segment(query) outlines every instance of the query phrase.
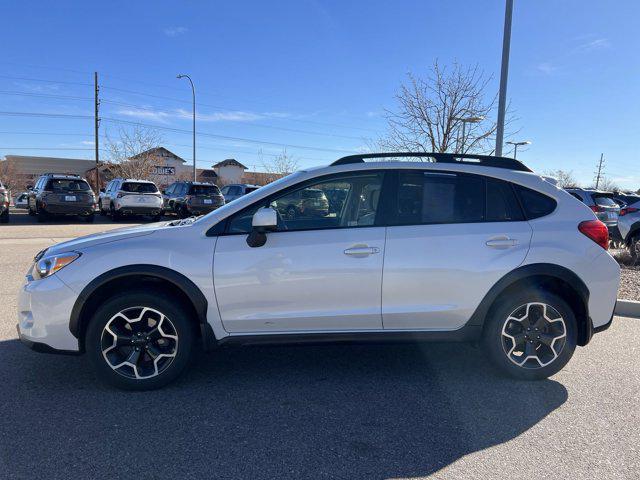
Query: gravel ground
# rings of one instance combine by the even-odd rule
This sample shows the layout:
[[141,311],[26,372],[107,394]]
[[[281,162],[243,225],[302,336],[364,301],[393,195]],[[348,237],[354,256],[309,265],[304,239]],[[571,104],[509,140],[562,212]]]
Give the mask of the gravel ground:
[[621,268],[621,276],[620,285],[618,293],[618,298],[620,299],[640,301],[640,266],[628,266],[629,256],[625,250],[613,250],[612,254],[620,264]]

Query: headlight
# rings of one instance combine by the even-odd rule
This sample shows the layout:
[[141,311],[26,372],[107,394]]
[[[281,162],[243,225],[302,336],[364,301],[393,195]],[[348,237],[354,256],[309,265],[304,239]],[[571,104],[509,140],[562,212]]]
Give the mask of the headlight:
[[55,273],[79,258],[81,254],[74,252],[49,255],[45,255],[36,260],[33,271],[33,277],[36,279],[40,279],[45,278]]

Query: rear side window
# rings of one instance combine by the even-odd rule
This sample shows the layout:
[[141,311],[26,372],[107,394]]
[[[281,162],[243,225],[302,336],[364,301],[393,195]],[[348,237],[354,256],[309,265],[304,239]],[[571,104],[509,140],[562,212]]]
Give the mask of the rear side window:
[[398,209],[397,220],[398,224],[431,224],[454,223],[470,223],[484,221],[485,199],[485,183],[482,177],[432,172],[399,172],[399,179],[397,203]]
[[553,212],[557,205],[555,200],[541,193],[519,185],[514,185],[527,219],[535,219],[549,214]]
[[156,186],[152,183],[132,182],[124,182],[122,185],[121,190],[126,192],[139,193],[155,193],[158,191]]
[[573,192],[567,192],[575,198],[579,200],[584,203],[582,198],[577,194]]
[[488,178],[486,186],[487,187],[486,196],[486,222],[516,221],[523,221],[524,217],[513,189],[509,183],[502,181]]

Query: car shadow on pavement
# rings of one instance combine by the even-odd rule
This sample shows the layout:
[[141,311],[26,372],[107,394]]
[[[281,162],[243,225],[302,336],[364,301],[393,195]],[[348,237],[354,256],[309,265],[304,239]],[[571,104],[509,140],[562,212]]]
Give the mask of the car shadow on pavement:
[[499,377],[490,369],[480,352],[469,344],[448,344],[231,348],[199,356],[186,376],[165,389],[149,392],[123,392],[103,386],[94,377],[84,357],[68,357],[33,353],[14,340],[0,343],[0,404],[4,417],[0,424],[0,468],[17,477],[80,478],[160,478],[387,478],[424,476],[439,470],[463,456],[511,440],[541,421],[567,400],[567,390],[556,381],[521,382]]

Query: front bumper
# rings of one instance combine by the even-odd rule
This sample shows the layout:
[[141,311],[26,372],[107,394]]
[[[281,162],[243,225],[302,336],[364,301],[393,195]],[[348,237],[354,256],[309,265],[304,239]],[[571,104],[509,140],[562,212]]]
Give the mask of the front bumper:
[[73,336],[69,329],[69,320],[77,295],[54,274],[44,279],[27,282],[21,287],[18,297],[18,332],[20,340],[34,349],[40,351],[61,351],[67,353],[79,351],[78,339]]

